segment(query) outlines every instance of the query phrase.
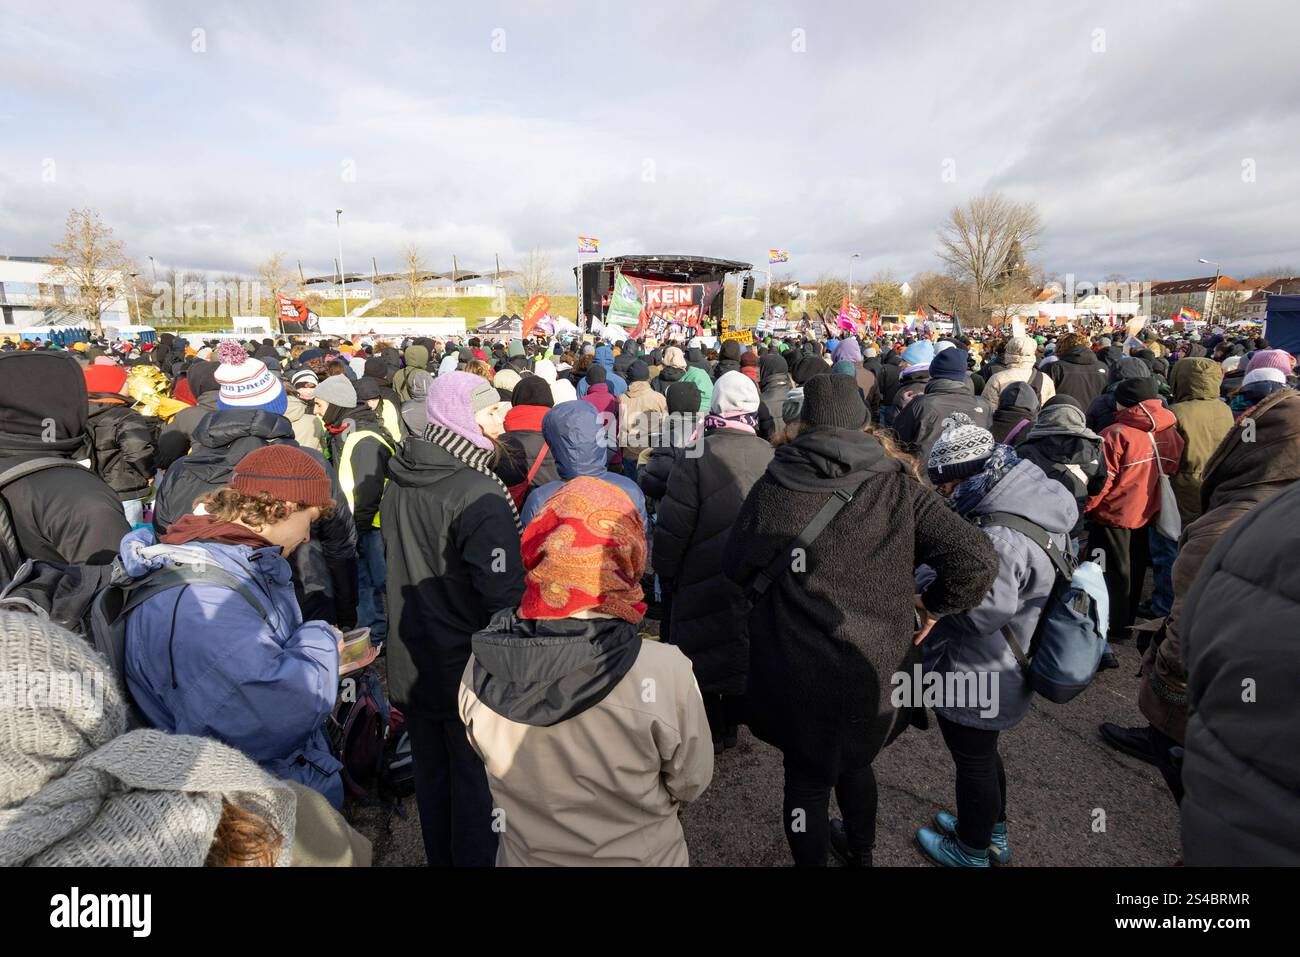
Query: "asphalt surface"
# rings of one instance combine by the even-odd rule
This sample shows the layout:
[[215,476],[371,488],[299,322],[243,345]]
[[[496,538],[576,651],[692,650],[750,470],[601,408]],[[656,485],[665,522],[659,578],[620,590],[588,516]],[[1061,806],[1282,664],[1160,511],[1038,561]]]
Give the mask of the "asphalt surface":
[[[1036,697],[1027,718],[1001,738],[1000,748],[1007,776],[1009,832],[1015,866],[1169,866],[1180,859],[1177,809],[1159,773],[1149,765],[1110,749],[1099,738],[1097,726],[1106,720],[1127,726],[1145,724],[1137,708],[1138,651],[1128,642],[1116,648],[1122,668],[1101,673],[1090,688],[1068,704],[1056,705]],[[683,810],[682,818],[693,866],[789,866],[790,857],[781,826],[782,770],[780,753],[741,730],[738,746],[716,757],[714,779],[703,797]],[[915,847],[914,835],[939,809],[954,809],[952,762],[932,717],[930,731],[909,729],[874,762],[880,792],[874,861],[877,866],[930,866]],[[405,817],[372,808],[348,808],[349,819],[374,842],[376,866],[417,866],[425,863],[414,799],[408,797],[400,808]]]

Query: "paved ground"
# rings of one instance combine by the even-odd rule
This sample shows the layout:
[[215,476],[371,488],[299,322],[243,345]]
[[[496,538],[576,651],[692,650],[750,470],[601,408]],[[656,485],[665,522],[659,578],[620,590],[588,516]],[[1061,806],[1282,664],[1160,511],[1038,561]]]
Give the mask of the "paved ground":
[[[1008,812],[1013,853],[1021,866],[1158,866],[1175,864],[1179,855],[1177,810],[1158,771],[1102,745],[1096,728],[1103,719],[1123,724],[1142,724],[1136,705],[1138,654],[1130,643],[1118,648],[1122,669],[1104,672],[1085,693],[1066,705],[1055,705],[1036,697],[1030,716],[1002,739],[1001,751],[1008,778]],[[782,777],[780,754],[742,731],[739,746],[719,756],[710,790],[682,814],[693,864],[700,866],[787,866],[790,858],[781,827]],[[906,731],[875,763],[880,792],[875,863],[879,866],[927,866],[912,840],[917,827],[925,825],[936,810],[953,805],[953,768],[933,719],[929,732]],[[413,799],[405,801],[406,819],[392,816],[385,827],[381,813],[366,808],[349,812],[354,824],[375,842],[377,866],[423,865],[424,857]],[[1098,809],[1104,813],[1104,831],[1093,829]]]

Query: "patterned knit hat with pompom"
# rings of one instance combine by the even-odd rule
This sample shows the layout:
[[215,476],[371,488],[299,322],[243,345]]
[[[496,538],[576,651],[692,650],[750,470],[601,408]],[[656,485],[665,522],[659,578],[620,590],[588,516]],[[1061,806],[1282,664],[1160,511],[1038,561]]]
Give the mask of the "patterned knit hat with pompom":
[[261,361],[248,355],[244,348],[235,341],[225,341],[216,349],[220,365],[214,374],[219,386],[218,408],[223,409],[260,409],[283,416],[287,408],[287,397],[280,379]]
[[963,413],[956,412],[944,419],[942,433],[932,448],[927,462],[928,472],[931,482],[936,485],[956,479],[965,479],[981,471],[993,452],[995,444],[991,432],[976,425],[971,418]]

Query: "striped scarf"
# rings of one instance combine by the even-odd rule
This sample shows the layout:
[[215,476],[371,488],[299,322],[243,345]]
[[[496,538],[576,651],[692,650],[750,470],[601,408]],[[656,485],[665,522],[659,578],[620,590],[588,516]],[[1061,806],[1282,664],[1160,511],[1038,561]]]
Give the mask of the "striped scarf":
[[490,466],[491,451],[480,448],[455,431],[431,423],[426,429],[424,438],[447,452],[459,461],[492,479],[499,487],[503,496],[510,508],[517,530],[522,534],[523,527],[513,500],[508,488]]

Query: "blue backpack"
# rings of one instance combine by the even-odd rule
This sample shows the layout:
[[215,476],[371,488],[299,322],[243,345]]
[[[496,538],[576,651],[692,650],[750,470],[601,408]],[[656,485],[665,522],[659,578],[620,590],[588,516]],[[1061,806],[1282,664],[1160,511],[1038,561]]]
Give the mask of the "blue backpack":
[[1003,635],[1035,692],[1058,704],[1070,701],[1089,685],[1096,672],[1105,648],[1109,609],[1108,592],[1101,567],[1093,562],[1074,563],[1071,557],[1063,553],[1044,528],[1020,516],[1003,512],[995,512],[975,517],[978,526],[999,525],[1020,532],[1045,552],[1055,568],[1056,580],[1044,606],[1027,653],[1018,643],[1007,626],[1002,629]]

